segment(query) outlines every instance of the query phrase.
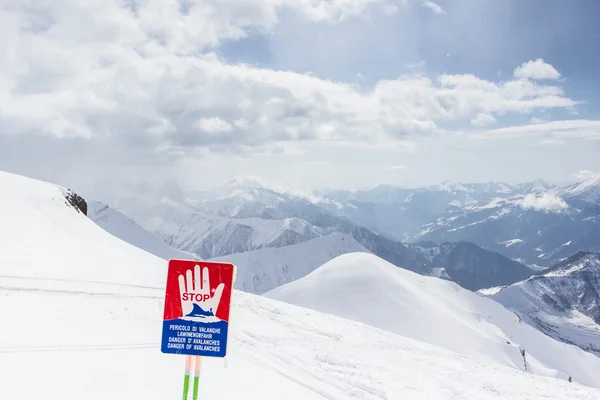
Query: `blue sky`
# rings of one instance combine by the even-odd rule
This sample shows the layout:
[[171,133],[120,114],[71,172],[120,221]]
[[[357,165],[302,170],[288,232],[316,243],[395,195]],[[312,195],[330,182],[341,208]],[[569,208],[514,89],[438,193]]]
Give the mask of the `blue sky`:
[[362,188],[387,183],[413,187],[448,180],[475,182],[498,180],[514,183],[540,178],[562,184],[600,172],[600,28],[597,23],[600,7],[596,1],[382,0],[185,0],[149,0],[142,2],[108,0],[58,0],[52,3],[37,0],[0,7],[0,139],[0,168],[100,194],[116,181],[154,184],[175,180],[188,189],[203,189],[246,174],[296,188]]
[[[231,63],[247,63],[266,68],[290,70],[302,73],[312,73],[324,79],[356,83],[368,87],[382,79],[393,79],[402,74],[416,71],[431,75],[471,73],[482,78],[496,81],[511,78],[514,68],[525,61],[540,58],[551,64],[567,78],[562,86],[570,97],[591,103],[578,109],[582,117],[598,117],[600,113],[600,75],[598,71],[600,64],[600,3],[592,1],[568,2],[558,0],[500,1],[459,0],[436,2],[446,13],[437,15],[419,2],[414,2],[388,16],[383,9],[370,10],[368,17],[356,16],[336,24],[324,24],[300,19],[293,13],[285,13],[272,33],[253,32],[245,39],[227,41],[217,49]],[[568,117],[567,113],[558,112],[557,117]]]

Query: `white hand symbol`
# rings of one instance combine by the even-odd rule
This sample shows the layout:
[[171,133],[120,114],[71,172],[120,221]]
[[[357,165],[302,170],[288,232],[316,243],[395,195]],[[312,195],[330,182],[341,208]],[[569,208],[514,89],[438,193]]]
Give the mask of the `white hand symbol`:
[[[202,271],[202,277],[199,265],[195,265],[193,278],[192,275],[192,270],[186,270],[186,276],[180,275],[178,276],[181,304],[183,315],[182,319],[194,321],[201,321],[211,317],[215,318],[224,287],[223,283],[219,284],[213,295],[211,292],[208,267],[204,267]],[[193,316],[187,315],[194,312]],[[201,310],[193,306],[197,305]]]

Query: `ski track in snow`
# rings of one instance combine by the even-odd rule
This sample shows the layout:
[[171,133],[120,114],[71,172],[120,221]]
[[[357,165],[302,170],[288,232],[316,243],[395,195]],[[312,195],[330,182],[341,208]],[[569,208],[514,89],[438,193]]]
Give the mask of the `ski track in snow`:
[[[416,398],[433,399],[526,399],[553,398],[546,388],[551,381],[572,398],[599,399],[599,393],[581,386],[538,377],[490,363],[477,363],[468,357],[360,324],[236,291],[234,298],[233,325],[228,361],[229,367],[225,369],[221,360],[204,358],[199,398],[226,399],[244,396],[244,398],[340,399],[359,399],[372,400]],[[155,317],[162,311],[160,299],[118,299],[98,297],[56,296],[50,294],[21,292],[10,294],[10,302],[29,303],[44,302],[44,317],[25,320],[2,335],[0,370],[7,381],[0,388],[0,393],[16,394],[23,390],[23,372],[32,361],[53,365],[61,371],[51,371],[30,383],[19,398],[32,399],[50,393],[50,398],[73,399],[83,397],[95,399],[111,396],[156,399],[170,398],[180,395],[184,357],[163,355],[159,351],[160,320]],[[80,319],[70,318],[81,309],[89,310]],[[61,306],[62,315],[50,313]],[[7,295],[0,295],[2,310]],[[46,327],[41,335],[36,328],[40,325]],[[257,387],[250,387],[257,382],[265,382]],[[6,335],[13,340],[6,345]],[[15,309],[10,317],[20,314]]]

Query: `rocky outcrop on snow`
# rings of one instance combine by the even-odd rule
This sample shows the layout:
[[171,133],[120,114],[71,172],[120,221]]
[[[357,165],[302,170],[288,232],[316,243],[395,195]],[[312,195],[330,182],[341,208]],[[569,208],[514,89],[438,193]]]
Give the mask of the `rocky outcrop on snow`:
[[64,190],[65,197],[69,205],[73,207],[73,208],[87,216],[88,212],[88,207],[85,199],[69,189]]

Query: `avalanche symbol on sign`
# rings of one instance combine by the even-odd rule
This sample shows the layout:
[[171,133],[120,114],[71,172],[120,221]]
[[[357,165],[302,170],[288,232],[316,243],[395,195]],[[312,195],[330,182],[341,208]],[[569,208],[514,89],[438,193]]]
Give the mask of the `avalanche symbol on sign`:
[[188,270],[185,277],[179,274],[178,280],[181,297],[181,307],[183,311],[183,315],[182,319],[193,321],[211,321],[216,322],[221,320],[216,316],[219,305],[225,285],[221,282],[216,289],[211,291],[210,284],[209,269],[205,266],[201,272],[200,267],[197,263],[194,267],[193,280],[192,277],[192,271]]

